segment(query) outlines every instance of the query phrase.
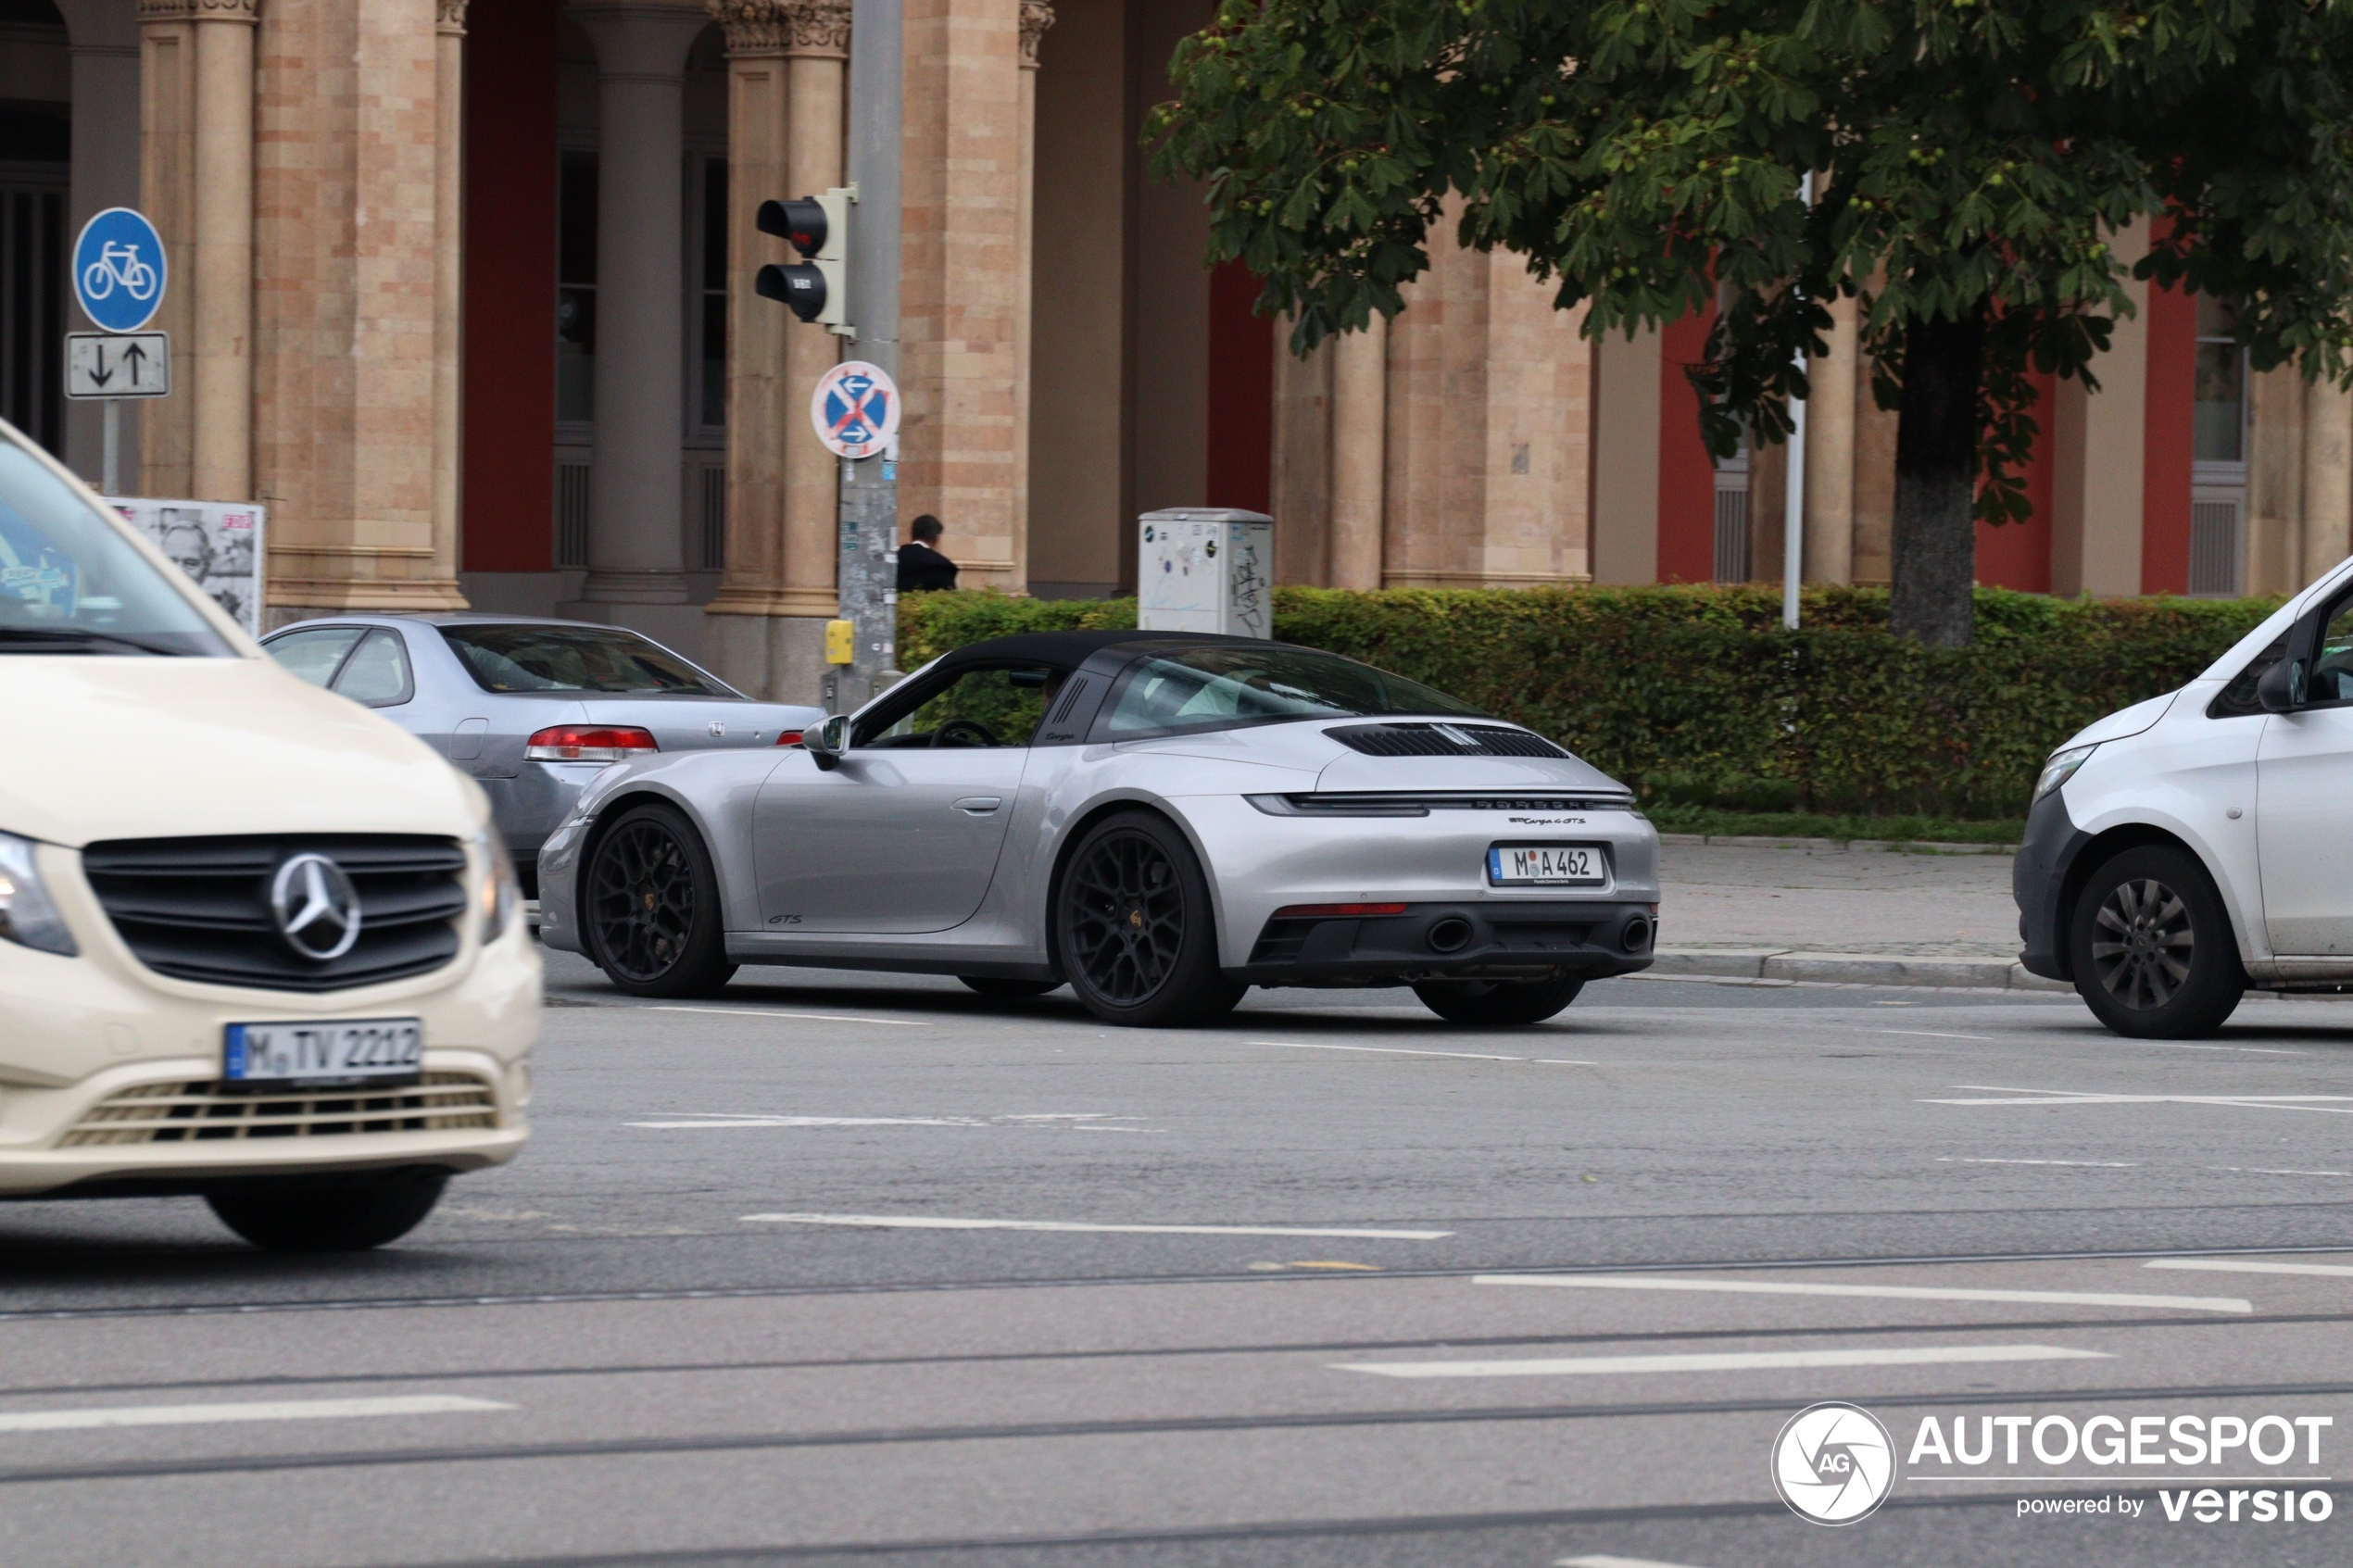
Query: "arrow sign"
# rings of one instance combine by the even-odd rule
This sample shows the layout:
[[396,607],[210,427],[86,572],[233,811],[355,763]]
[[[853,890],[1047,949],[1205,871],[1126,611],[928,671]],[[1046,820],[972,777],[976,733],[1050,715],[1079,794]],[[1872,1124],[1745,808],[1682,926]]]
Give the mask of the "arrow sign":
[[67,334],[67,397],[77,399],[148,398],[170,395],[169,335],[160,332],[124,334],[78,333]]

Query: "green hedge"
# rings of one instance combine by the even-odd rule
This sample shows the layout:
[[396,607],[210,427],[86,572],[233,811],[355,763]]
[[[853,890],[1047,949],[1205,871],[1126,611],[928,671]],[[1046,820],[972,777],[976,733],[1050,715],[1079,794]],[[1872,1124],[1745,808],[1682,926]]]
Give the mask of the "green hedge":
[[[1546,591],[1277,590],[1275,632],[1281,639],[1340,653],[1422,680],[1547,734],[1653,799],[1745,809],[2011,818],[2020,813],[2042,759],[2057,742],[2094,719],[2190,679],[2275,608],[2279,600],[2069,600],[1988,588],[1977,591],[1977,643],[1966,650],[1929,650],[1888,633],[1885,590],[1841,587],[1807,591],[1799,632],[1780,629],[1779,591],[1766,587],[1673,587]],[[902,599],[900,639],[909,668],[951,646],[1018,631],[1133,625],[1134,600],[1054,602],[963,591]]]

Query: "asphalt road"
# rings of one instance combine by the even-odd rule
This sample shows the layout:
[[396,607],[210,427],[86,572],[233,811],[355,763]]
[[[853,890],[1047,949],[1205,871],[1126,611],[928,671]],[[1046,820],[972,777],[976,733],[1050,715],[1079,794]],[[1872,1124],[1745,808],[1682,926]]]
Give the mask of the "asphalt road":
[[[988,1004],[949,982],[750,971],[715,1004],[625,1004],[573,961],[554,957],[532,1147],[514,1167],[467,1178],[405,1244],[348,1261],[277,1261],[243,1249],[195,1202],[46,1203],[0,1208],[0,1562],[50,1565],[561,1562],[1213,1565],[1662,1563],[1695,1568],[1922,1564],[2340,1564],[2353,1560],[2353,1004],[2251,1000],[2220,1040],[2186,1047],[2115,1040],[2068,997],[1625,980],[1596,986],[1551,1025],[1501,1034],[1453,1029],[1398,994],[1261,993],[1216,1030],[1141,1035],[1101,1029],[1066,997]],[[1913,1454],[1925,1418],[1967,1449],[1985,1420],[2263,1419],[2330,1418],[2274,1461],[2041,1462],[2032,1424],[1969,1464]],[[1850,1399],[1885,1424],[1900,1471],[1883,1509],[1845,1529],[1806,1524],[1776,1499],[1768,1454],[1796,1411]],[[2332,1517],[2258,1523],[2254,1494],[2284,1487]],[[2242,1517],[2202,1525],[2185,1492],[2224,1475],[2217,1503]],[[2020,1499],[2106,1501],[2109,1512],[2020,1517]]]

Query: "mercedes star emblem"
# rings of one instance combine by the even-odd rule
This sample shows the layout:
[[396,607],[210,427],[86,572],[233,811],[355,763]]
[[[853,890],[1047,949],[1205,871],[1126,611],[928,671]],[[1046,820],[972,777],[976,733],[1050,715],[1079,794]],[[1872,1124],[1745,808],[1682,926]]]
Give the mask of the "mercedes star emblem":
[[276,872],[271,890],[271,906],[280,933],[296,955],[319,962],[327,962],[349,952],[360,935],[362,912],[359,895],[349,876],[333,859],[315,852],[296,855],[284,861]]

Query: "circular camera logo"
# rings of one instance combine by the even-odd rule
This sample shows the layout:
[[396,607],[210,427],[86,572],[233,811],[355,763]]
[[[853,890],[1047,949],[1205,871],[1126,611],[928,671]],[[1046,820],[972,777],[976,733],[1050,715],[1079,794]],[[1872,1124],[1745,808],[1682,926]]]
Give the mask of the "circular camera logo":
[[1810,1522],[1832,1526],[1852,1524],[1874,1512],[1889,1492],[1894,1474],[1894,1443],[1886,1428],[1870,1412],[1851,1404],[1826,1402],[1808,1407],[1790,1419],[1774,1441],[1771,1463],[1777,1491],[1791,1510]]

